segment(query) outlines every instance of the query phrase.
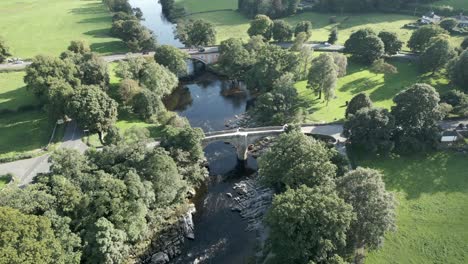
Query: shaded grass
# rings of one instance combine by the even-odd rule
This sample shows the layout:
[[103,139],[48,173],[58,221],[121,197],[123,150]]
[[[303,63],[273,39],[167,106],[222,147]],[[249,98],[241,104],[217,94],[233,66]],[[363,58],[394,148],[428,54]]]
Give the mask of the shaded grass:
[[6,174],[8,175],[4,175],[0,176],[0,190],[4,188],[11,180],[12,179],[12,175],[10,174]]
[[464,0],[440,0],[438,1],[434,1],[433,5],[436,6],[451,6],[456,9],[461,9],[467,11],[468,11],[468,1]]
[[45,113],[38,111],[31,111],[27,112],[0,115],[0,158],[14,157],[14,156],[37,150],[46,146],[50,138],[54,125],[49,123],[47,115]]
[[432,154],[409,157],[366,160],[362,160],[357,164],[383,170],[387,189],[395,192],[399,202],[397,213],[397,231],[387,235],[383,248],[369,254],[366,263],[467,263],[468,259],[468,176],[465,165],[468,156],[459,153],[440,152]]
[[427,74],[421,75],[416,64],[409,62],[391,62],[397,67],[399,72],[394,75],[377,74],[370,71],[368,66],[364,66],[350,61],[348,68],[348,74],[344,77],[339,79],[335,94],[335,99],[331,100],[327,106],[324,100],[318,100],[315,92],[307,88],[307,81],[298,82],[296,85],[301,101],[301,106],[305,108],[308,114],[307,121],[335,121],[343,119],[346,107],[346,101],[350,101],[353,96],[361,92],[368,94],[376,106],[386,108],[390,108],[393,104],[392,98],[398,93],[414,83],[423,82],[433,85],[439,92],[444,93],[449,87],[448,85],[449,81],[444,76],[438,76],[432,77]]
[[31,105],[35,105],[39,104],[38,100],[35,97],[31,92],[27,91],[26,87],[23,81],[23,78],[25,74],[24,72],[0,72],[0,111],[4,109],[13,110],[17,110],[19,107]]
[[20,1],[12,0],[2,0],[0,3],[0,33],[7,42],[10,47],[14,57],[30,58],[39,54],[58,55],[65,50],[71,40],[81,39],[87,41],[91,46],[94,51],[105,54],[120,52],[124,52],[127,50],[123,42],[118,39],[109,36],[109,32],[111,25],[111,16],[100,0],[50,0],[46,1],[38,0],[24,0]]

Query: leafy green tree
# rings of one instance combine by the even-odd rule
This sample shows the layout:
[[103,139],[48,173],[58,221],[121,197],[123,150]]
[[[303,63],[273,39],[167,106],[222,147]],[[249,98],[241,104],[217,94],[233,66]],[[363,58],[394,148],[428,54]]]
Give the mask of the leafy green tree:
[[129,105],[132,103],[134,97],[142,91],[142,89],[139,85],[137,81],[130,79],[125,79],[120,82],[119,87],[119,92],[120,98],[123,102],[124,104]]
[[322,185],[331,185],[336,174],[336,166],[330,162],[332,154],[328,148],[322,143],[299,132],[291,132],[280,136],[275,143],[259,160],[259,174],[266,185],[272,187],[278,191],[283,191],[289,188],[296,188],[303,184],[312,187]]
[[57,79],[52,82],[48,90],[47,99],[48,103],[46,109],[48,113],[51,120],[55,120],[64,118],[67,115],[68,111],[67,105],[74,91],[73,87],[62,79]]
[[56,82],[58,80],[63,80],[73,86],[76,86],[80,84],[80,80],[76,77],[78,74],[78,70],[75,64],[71,61],[47,56],[40,55],[33,58],[32,63],[26,67],[26,74],[23,81],[26,83],[28,89],[32,91],[36,96],[44,100],[47,100],[48,91],[52,83]]
[[90,53],[91,51],[90,47],[85,41],[81,40],[73,40],[75,41],[71,41],[70,44],[67,49],[72,52],[79,54],[81,54]]
[[305,32],[300,32],[300,33],[296,35],[294,42],[290,49],[293,51],[301,51],[301,50],[306,47],[304,46],[307,36]]
[[422,71],[426,72],[430,72],[434,73],[444,68],[450,60],[454,58],[457,54],[455,50],[451,45],[449,40],[450,36],[440,35],[439,36],[432,38],[427,48],[425,49],[420,58],[420,62]]
[[[17,210],[7,207],[0,207],[0,254],[1,258],[0,263],[52,263],[66,258],[62,249],[59,241],[55,236],[50,221],[47,217],[24,214]],[[71,261],[67,263],[80,263]]]
[[162,102],[160,97],[153,92],[147,89],[141,89],[141,91],[133,97],[131,102],[133,106],[133,111],[140,116],[143,120],[151,120],[156,115],[161,112],[165,111],[165,108]]
[[384,45],[385,54],[390,55],[394,55],[400,52],[403,46],[404,42],[400,41],[396,33],[387,31],[381,31],[378,36],[382,41]]
[[4,39],[0,37],[0,63],[3,63],[7,58],[8,57],[12,55],[9,48],[6,43]]
[[439,26],[449,32],[455,28],[458,24],[458,20],[454,18],[446,18],[441,21],[440,20]]
[[298,104],[297,92],[294,86],[294,77],[291,72],[280,77],[273,85],[272,91],[261,95],[257,98],[253,111],[255,120],[262,124],[271,125],[282,125],[296,121],[298,109],[297,103]]
[[257,60],[246,74],[246,78],[245,79],[249,88],[253,90],[268,91],[272,90],[273,82],[277,79],[288,72],[293,73],[297,73],[300,63],[300,59],[298,55],[275,45],[267,45],[257,52]]
[[60,263],[80,263],[82,256],[82,250],[81,239],[78,234],[73,233],[70,229],[72,218],[64,216],[60,216],[55,210],[49,210],[44,215],[51,221],[51,225],[54,231],[55,235],[61,246],[63,250],[63,262],[60,260],[57,261]]
[[248,50],[244,46],[241,39],[231,38],[224,41],[222,41],[219,47],[219,56],[218,63],[223,72],[231,78],[236,80],[241,79],[249,68],[254,62],[250,55]]
[[442,119],[443,115],[439,106],[440,96],[433,87],[427,84],[416,84],[412,86],[396,95],[393,100],[395,104],[392,108],[392,114],[395,118],[396,127],[398,128],[396,132],[397,143],[397,147],[401,152],[408,153],[421,151],[435,147],[439,139],[439,131],[438,122]]
[[81,63],[79,64],[80,74],[80,79],[82,84],[87,85],[98,85],[102,88],[106,88],[109,83],[109,75],[108,71],[107,62],[100,56],[95,53],[87,53],[83,55]]
[[26,188],[20,188],[16,187],[12,188],[7,188],[3,189],[0,193],[0,206],[9,207],[20,210],[23,214],[42,214],[47,211],[53,209],[55,201],[55,197],[47,193],[43,190],[43,186],[39,184],[28,185]]
[[[352,220],[350,228],[347,234],[347,248],[353,251],[356,250],[357,256],[359,251],[364,249],[371,250],[376,249],[382,246],[384,239],[384,235],[395,228],[395,210],[396,204],[393,194],[385,190],[385,184],[382,179],[383,175],[379,171],[367,168],[358,167],[356,170],[349,172],[337,180],[337,188],[339,195],[347,203],[351,205],[357,217]],[[356,256],[356,260],[360,257]]]
[[373,30],[365,28],[367,29],[361,29],[351,34],[350,38],[345,42],[345,52],[350,53],[354,56],[353,57],[363,62],[370,64],[384,55],[385,51],[384,43],[382,41],[375,33]]
[[338,28],[336,27],[334,27],[331,32],[330,31],[329,37],[327,42],[331,44],[335,44],[337,42],[338,38]]
[[151,51],[156,48],[156,41],[154,37],[152,32],[145,27],[137,20],[118,20],[113,22],[111,30],[111,35],[118,38],[122,39],[127,45],[129,49],[133,52]]
[[150,90],[158,96],[162,97],[169,94],[173,92],[173,90],[177,87],[178,83],[178,79],[176,75],[172,73],[168,68],[156,63],[153,62],[146,64],[144,69],[143,69],[141,77],[140,82],[143,86]]
[[102,133],[106,131],[117,121],[117,103],[112,99],[103,91],[97,86],[80,86],[75,91],[75,92],[71,98],[68,106],[71,116],[77,120],[81,124],[92,132],[97,132],[102,142]]
[[312,35],[312,29],[313,27],[311,22],[309,21],[302,21],[298,23],[297,23],[295,27],[294,34],[296,37],[302,32],[304,32],[306,35],[305,41],[307,41]]
[[331,53],[334,62],[337,67],[337,71],[338,77],[342,77],[346,76],[347,72],[348,61],[347,57],[343,54],[336,52],[332,52],[334,53]]
[[328,259],[334,257],[346,243],[346,234],[354,217],[352,206],[347,204],[331,189],[324,187],[318,187],[310,188],[304,185],[300,185],[297,189],[289,189],[283,193],[275,196],[270,210],[266,218],[266,222],[271,229],[270,236],[273,251],[278,259],[279,263],[330,263]]
[[196,47],[214,45],[216,42],[216,31],[214,25],[207,21],[200,19],[195,20],[190,20],[177,23],[176,36],[185,46],[192,47]]
[[268,16],[264,15],[257,15],[254,20],[250,21],[250,26],[247,32],[249,36],[253,37],[254,36],[261,36],[265,39],[264,40],[268,41],[271,39],[272,35],[273,22]]
[[466,50],[468,47],[468,37],[465,37],[461,44],[461,46],[462,50]]
[[317,91],[319,95],[320,100],[322,96],[322,91],[325,95],[325,98],[328,104],[329,100],[332,99],[333,92],[336,87],[337,83],[338,76],[337,67],[334,62],[332,55],[326,53],[322,53],[319,57],[315,58],[312,62],[312,65],[309,71],[308,82],[309,87]]
[[442,101],[453,106],[454,107],[456,107],[463,104],[468,103],[468,95],[458,90],[450,90],[449,92],[445,93],[442,97]]
[[142,56],[139,56],[135,57],[129,57],[125,59],[127,60],[120,61],[117,66],[115,72],[117,76],[118,77],[122,79],[131,79],[141,82],[144,70],[149,62],[143,57]]
[[121,133],[120,132],[119,128],[115,126],[111,126],[108,130],[104,138],[104,143],[105,141],[106,145],[110,145],[114,144],[115,145],[119,143],[119,142],[123,140],[123,137]]
[[373,104],[371,100],[367,94],[363,93],[359,93],[352,98],[348,105],[345,113],[345,117],[348,119],[349,115],[353,115],[357,113],[360,109],[367,108],[371,108]]
[[464,50],[459,57],[452,60],[449,65],[448,70],[450,78],[453,82],[466,90],[468,90],[465,86],[468,82],[468,50]]
[[128,255],[128,246],[125,244],[126,238],[125,232],[115,228],[112,222],[103,217],[97,220],[92,231],[85,235],[88,242],[85,252],[87,255],[87,261],[84,263],[122,263]]
[[156,48],[155,56],[154,57],[156,62],[166,67],[173,73],[178,76],[185,76],[187,73],[187,60],[189,57],[188,53],[177,48],[169,45],[161,45]]
[[408,47],[414,52],[422,52],[429,46],[431,38],[444,34],[448,34],[448,32],[440,27],[435,25],[427,25],[419,28],[415,31],[412,34],[409,41],[408,42]]
[[388,110],[379,108],[370,108],[366,107],[359,110],[355,114],[349,115],[347,120],[344,125],[344,135],[350,140],[352,147],[357,147],[371,153],[387,154],[394,149],[393,135],[395,128],[395,120]]
[[371,66],[371,71],[375,73],[384,74],[396,74],[398,73],[398,69],[396,67],[389,63],[385,62],[385,60],[384,59],[381,59],[374,61]]
[[272,34],[273,40],[277,41],[278,42],[283,42],[290,41],[293,35],[293,30],[290,24],[283,20],[275,20],[273,21]]

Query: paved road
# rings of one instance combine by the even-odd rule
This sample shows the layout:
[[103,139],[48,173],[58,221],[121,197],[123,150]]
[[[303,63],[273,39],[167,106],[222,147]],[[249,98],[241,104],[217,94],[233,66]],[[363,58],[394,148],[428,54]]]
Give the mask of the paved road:
[[[8,163],[0,164],[0,176],[8,173],[14,174],[17,180],[19,186],[23,186],[31,183],[33,179],[37,174],[49,172],[50,166],[48,160],[51,154],[46,154],[41,156],[29,159],[21,160],[13,162]],[[81,131],[75,122],[70,122],[67,126],[63,140],[59,148],[69,148],[76,149],[82,153],[88,148],[81,140],[83,135]]]

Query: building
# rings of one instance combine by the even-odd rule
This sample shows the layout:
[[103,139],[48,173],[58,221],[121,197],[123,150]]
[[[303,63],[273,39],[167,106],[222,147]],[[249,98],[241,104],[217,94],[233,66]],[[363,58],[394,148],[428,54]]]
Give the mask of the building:
[[465,16],[462,14],[459,15],[454,17],[458,22],[458,26],[459,28],[463,28],[468,27],[468,16]]
[[425,15],[424,15],[419,19],[419,23],[427,25],[430,24],[437,24],[441,21],[441,17],[436,15],[434,12],[430,12]]
[[458,131],[454,130],[452,131],[444,131],[441,136],[441,143],[448,145],[457,144],[455,143],[460,143],[464,142],[464,138]]

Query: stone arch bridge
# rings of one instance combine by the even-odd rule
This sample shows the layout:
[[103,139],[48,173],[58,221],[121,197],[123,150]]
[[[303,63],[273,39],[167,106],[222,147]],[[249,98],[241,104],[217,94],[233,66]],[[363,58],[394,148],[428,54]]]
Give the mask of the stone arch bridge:
[[[222,142],[229,143],[236,148],[237,158],[242,161],[248,160],[248,147],[264,137],[273,136],[277,136],[285,132],[285,127],[281,126],[273,126],[271,127],[265,127],[242,129],[217,131],[215,132],[209,132],[205,134],[205,138],[202,143],[204,148],[205,147],[214,142]],[[327,125],[301,125],[301,131],[305,134],[323,136],[333,138],[335,143],[345,142],[347,140],[342,135],[343,127],[339,124],[331,124]]]

